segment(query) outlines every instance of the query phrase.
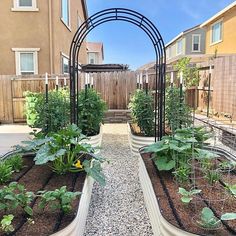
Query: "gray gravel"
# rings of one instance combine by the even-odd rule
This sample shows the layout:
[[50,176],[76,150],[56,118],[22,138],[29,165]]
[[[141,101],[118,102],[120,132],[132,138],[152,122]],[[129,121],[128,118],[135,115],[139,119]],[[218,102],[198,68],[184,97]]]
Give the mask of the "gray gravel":
[[[105,166],[104,171],[106,177],[107,183],[105,187],[100,187],[96,182],[93,189],[91,202],[84,235],[89,236],[93,235],[100,236],[109,236],[113,235],[128,236],[146,236],[153,235],[148,215],[144,203],[143,195],[139,181],[138,174],[138,162],[137,158],[131,154],[129,147],[127,133],[125,136],[123,130],[127,128],[122,126],[123,134],[118,132],[115,134],[104,133],[103,137],[103,141],[101,155],[102,156],[110,160],[109,164]],[[118,130],[122,127],[117,125],[113,125],[112,129],[117,128]],[[105,127],[109,130],[110,127]]]

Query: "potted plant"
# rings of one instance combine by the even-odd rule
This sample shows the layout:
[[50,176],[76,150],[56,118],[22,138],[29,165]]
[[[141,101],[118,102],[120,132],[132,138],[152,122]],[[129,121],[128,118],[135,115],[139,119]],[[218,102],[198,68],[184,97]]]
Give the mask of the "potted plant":
[[129,142],[130,142],[131,149],[133,153],[138,154],[139,147],[140,148],[144,146],[155,142],[154,131],[155,127],[154,126],[154,116],[155,118],[154,110],[153,99],[151,95],[142,90],[137,90],[131,98],[129,105],[129,109],[131,110],[132,123],[128,123]]
[[95,90],[91,88],[87,88],[87,89],[80,91],[78,98],[78,126],[82,131],[82,133],[89,137],[85,141],[90,144],[94,147],[99,147],[101,146],[102,136],[102,125],[104,116],[107,109],[105,101],[102,100],[100,96]]
[[[21,235],[55,235],[59,236],[70,235],[83,235],[83,231],[85,226],[94,179],[102,185],[105,185],[105,179],[101,168],[101,164],[104,160],[93,154],[94,150],[90,144],[80,142],[86,138],[75,124],[66,127],[57,132],[50,132],[45,136],[40,133],[32,140],[23,142],[24,146],[17,146],[17,152],[22,153],[23,157],[18,155],[14,156],[6,156],[6,159],[1,160],[1,168],[5,170],[0,173],[1,184],[0,195],[0,232]],[[33,151],[36,155],[25,155],[24,152]]]
[[[178,129],[170,136],[164,136],[161,141],[141,149],[141,156],[139,160],[139,176],[144,196],[145,204],[147,208],[151,222],[154,235],[174,236],[207,235],[234,235],[236,232],[236,216],[235,199],[231,191],[225,191],[227,185],[222,181],[227,179],[234,182],[236,179],[231,171],[219,174],[218,172],[222,162],[228,161],[230,165],[230,157],[227,153],[217,149],[207,148],[205,143],[211,134],[206,131],[204,133],[204,127],[187,127],[189,128]],[[211,176],[207,175],[209,171],[213,174]]]

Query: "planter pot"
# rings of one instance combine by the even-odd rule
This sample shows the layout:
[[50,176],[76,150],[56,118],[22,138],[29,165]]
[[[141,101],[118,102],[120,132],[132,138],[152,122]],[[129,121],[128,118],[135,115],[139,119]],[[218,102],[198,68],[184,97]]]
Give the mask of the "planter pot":
[[[101,147],[103,130],[103,126],[101,124],[100,129],[100,131],[98,135],[90,136],[86,139],[81,142],[86,143],[87,143],[91,145],[91,146],[95,148],[98,147],[100,148]],[[97,149],[96,153],[99,153],[100,151],[100,149]]]
[[139,153],[139,149],[143,147],[151,144],[155,142],[155,137],[149,137],[134,135],[131,130],[130,125],[131,124],[127,123],[128,129],[128,134],[129,142],[132,153],[138,155]]
[[83,236],[85,228],[87,215],[88,215],[89,206],[91,198],[93,183],[94,183],[94,179],[88,176],[87,176],[85,180],[79,205],[77,214],[75,219],[65,228],[56,233],[51,235],[52,236]]
[[171,224],[162,216],[156,197],[155,193],[153,189],[152,184],[147,171],[145,165],[141,156],[139,156],[139,177],[142,189],[144,196],[145,205],[147,209],[148,213],[151,223],[154,235],[157,236],[195,236],[198,234],[192,234],[178,228]]

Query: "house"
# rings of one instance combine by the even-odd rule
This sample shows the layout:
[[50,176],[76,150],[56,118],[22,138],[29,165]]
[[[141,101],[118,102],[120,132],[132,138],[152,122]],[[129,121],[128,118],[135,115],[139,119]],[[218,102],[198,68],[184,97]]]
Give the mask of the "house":
[[206,54],[210,54],[212,55],[216,54],[218,55],[231,54],[235,54],[236,52],[236,1],[234,1],[234,2],[219,12],[209,19],[204,22],[200,27],[206,30]]
[[200,29],[200,25],[198,25],[194,27],[189,29],[182,32],[173,39],[168,43],[165,45],[166,51],[167,64],[170,64],[175,62],[181,58],[184,57],[189,57],[193,59],[191,60],[197,61],[201,61],[204,56],[205,52],[205,29],[201,28]]
[[90,64],[103,64],[104,56],[104,54],[103,43],[97,42],[87,42],[87,63]]
[[[58,0],[54,1],[50,0],[5,0],[0,2],[0,27],[1,31],[0,38],[0,75],[16,75],[43,74],[47,72],[51,74],[64,74],[69,72],[68,60],[70,45],[73,37],[77,29],[87,17],[86,0]],[[85,42],[81,49],[79,59],[80,63],[86,63],[87,59]]]

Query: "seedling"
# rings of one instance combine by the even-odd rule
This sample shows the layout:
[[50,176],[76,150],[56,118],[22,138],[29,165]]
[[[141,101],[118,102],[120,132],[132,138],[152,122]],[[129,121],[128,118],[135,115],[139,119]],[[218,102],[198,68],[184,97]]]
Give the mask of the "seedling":
[[197,220],[197,224],[202,227],[206,229],[216,229],[220,227],[221,221],[231,220],[235,220],[236,218],[236,213],[226,213],[222,215],[221,216],[219,220],[217,217],[216,217],[211,209],[207,207],[204,207],[201,212],[200,219],[201,220]]
[[6,160],[5,163],[11,166],[13,170],[13,171],[17,172],[21,171],[21,170],[23,167],[23,160],[21,155],[17,154],[18,155],[15,155]]
[[189,202],[193,199],[193,195],[199,194],[202,190],[194,189],[190,191],[188,191],[185,189],[180,187],[178,193],[182,195],[181,200],[184,203],[188,203],[186,204],[191,203]]
[[13,221],[14,217],[11,213],[10,215],[4,215],[1,221],[1,225],[0,227],[5,233],[9,233],[14,231],[14,228],[12,224],[12,219]]
[[227,183],[225,183],[225,186],[227,187],[225,187],[230,193],[236,197],[236,184],[232,185],[231,185]]
[[13,171],[12,168],[13,167],[5,162],[0,162],[0,184],[6,183],[7,182],[11,179]]
[[220,174],[218,171],[214,170],[207,170],[205,176],[206,179],[208,180],[209,184],[213,185],[215,183],[220,180],[221,175]]

